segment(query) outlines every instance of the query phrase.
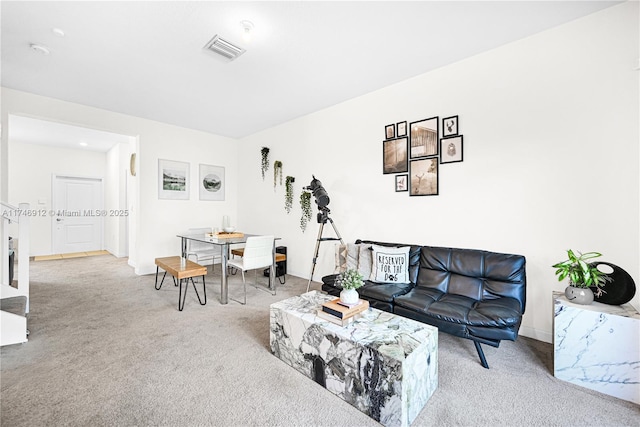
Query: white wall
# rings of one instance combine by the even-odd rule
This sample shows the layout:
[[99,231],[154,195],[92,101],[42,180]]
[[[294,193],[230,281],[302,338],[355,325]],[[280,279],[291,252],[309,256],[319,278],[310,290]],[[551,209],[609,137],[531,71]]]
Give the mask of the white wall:
[[[253,232],[272,232],[284,238],[280,243],[288,246],[288,270],[292,274],[308,278],[319,225],[312,221],[304,235],[298,227],[300,212],[298,200],[301,187],[309,184],[313,173],[322,181],[331,198],[332,218],[347,243],[357,238],[478,249],[526,255],[529,297],[521,334],[547,341],[551,340],[553,290],[563,290],[567,283],[557,283],[551,264],[565,259],[567,249],[603,252],[603,259],[625,268],[639,285],[639,142],[638,2],[628,2],[539,34],[245,138],[240,153],[240,182],[239,221],[241,228]],[[464,162],[440,165],[440,196],[409,197],[407,193],[394,193],[394,175],[382,175],[382,142],[385,124],[458,114],[460,131],[464,136]],[[260,173],[260,147],[271,147],[271,166],[276,159],[283,162],[284,175],[296,176],[294,212],[285,214],[283,188],[273,191],[271,174],[263,183]],[[315,280],[333,271],[333,243],[322,243]],[[326,226],[324,236],[331,235],[331,227]],[[637,294],[633,305],[639,307]]]
[[105,249],[115,256],[122,257],[127,256],[129,247],[128,246],[127,226],[128,214],[127,200],[129,165],[129,157],[132,151],[128,144],[120,143],[111,148],[106,154],[105,210],[114,215],[109,215],[105,217],[105,235],[104,237]]
[[[138,149],[138,169],[136,177],[131,177],[128,185],[133,187],[133,198],[130,210],[134,221],[129,231],[135,248],[135,253],[129,253],[129,262],[138,274],[147,274],[155,272],[154,258],[164,256],[180,254],[180,241],[175,235],[191,227],[221,226],[223,215],[229,215],[233,218],[237,218],[237,142],[228,138],[90,107],[4,88],[2,92],[2,128],[8,127],[8,114],[22,115],[122,134],[136,137]],[[157,168],[159,158],[190,163],[191,175],[191,198],[187,201],[158,200]],[[226,201],[199,201],[197,189],[199,163],[226,167]],[[9,193],[15,184],[13,179],[9,178]],[[2,144],[7,144],[4,129]]]
[[[11,184],[8,188],[8,202],[16,207],[20,203],[29,203],[32,210],[48,212],[52,207],[52,175],[63,175],[105,179],[106,154],[101,152],[51,147],[10,141],[8,151],[8,178]],[[52,216],[47,214],[43,216],[34,216],[30,218],[30,256],[45,255],[52,255]],[[13,235],[17,235],[17,225],[12,231]]]

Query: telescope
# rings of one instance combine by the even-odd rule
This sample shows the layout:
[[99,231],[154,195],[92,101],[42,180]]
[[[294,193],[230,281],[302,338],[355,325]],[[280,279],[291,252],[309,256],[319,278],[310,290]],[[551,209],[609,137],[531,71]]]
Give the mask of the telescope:
[[315,201],[319,209],[326,209],[330,201],[330,199],[327,192],[322,185],[321,181],[319,181],[313,174],[312,176],[313,178],[309,186],[303,188],[306,190],[311,191],[314,197],[315,197]]

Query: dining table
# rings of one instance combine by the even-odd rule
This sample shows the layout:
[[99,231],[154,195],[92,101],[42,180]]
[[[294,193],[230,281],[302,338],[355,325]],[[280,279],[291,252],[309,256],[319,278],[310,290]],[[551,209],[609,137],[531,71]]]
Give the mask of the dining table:
[[[259,236],[255,234],[233,233],[226,234],[224,233],[202,233],[194,234],[184,233],[176,235],[181,239],[181,251],[182,257],[187,257],[187,242],[190,240],[207,243],[220,247],[221,251],[222,266],[221,283],[221,296],[220,300],[221,304],[228,304],[228,269],[227,264],[229,257],[230,249],[231,245],[245,244],[248,238],[254,236]],[[281,239],[277,236],[274,240],[273,255],[273,263],[270,269],[269,282],[268,288],[274,293],[276,292],[275,267],[275,241]]]

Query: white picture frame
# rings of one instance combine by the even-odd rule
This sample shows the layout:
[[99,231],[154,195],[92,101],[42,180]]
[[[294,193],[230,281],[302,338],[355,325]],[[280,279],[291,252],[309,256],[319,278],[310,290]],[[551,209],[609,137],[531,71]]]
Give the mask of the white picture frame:
[[225,178],[225,168],[221,166],[217,166],[201,164],[199,166],[199,182],[198,180],[199,196],[200,200],[209,201],[225,201],[225,189],[226,185]]
[[190,194],[190,184],[189,163],[160,159],[158,161],[158,199],[183,200],[189,200]]

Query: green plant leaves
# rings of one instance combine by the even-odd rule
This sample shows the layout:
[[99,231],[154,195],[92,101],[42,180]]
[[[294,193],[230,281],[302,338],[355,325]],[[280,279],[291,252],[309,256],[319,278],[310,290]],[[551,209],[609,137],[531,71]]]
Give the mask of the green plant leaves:
[[577,253],[569,249],[567,252],[568,259],[551,266],[556,269],[555,273],[559,281],[561,281],[568,277],[571,286],[580,287],[596,287],[599,292],[603,292],[599,287],[612,280],[607,275],[601,272],[594,266],[586,262],[588,260],[602,256],[602,254],[597,252]]

